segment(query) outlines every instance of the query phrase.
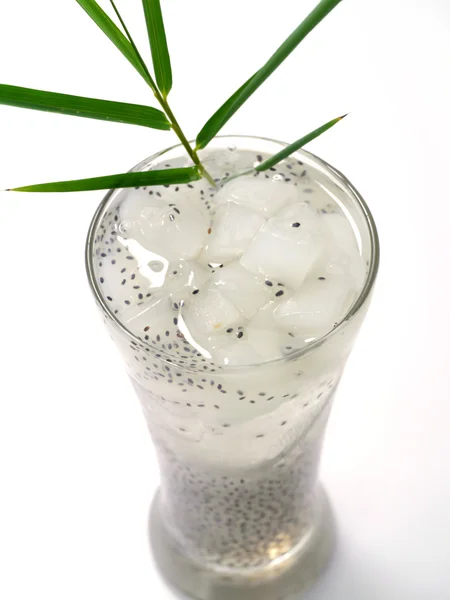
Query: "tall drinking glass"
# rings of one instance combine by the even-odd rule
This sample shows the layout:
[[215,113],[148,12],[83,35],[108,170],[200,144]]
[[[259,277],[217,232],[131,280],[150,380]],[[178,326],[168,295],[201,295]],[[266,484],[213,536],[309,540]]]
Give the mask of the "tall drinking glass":
[[[373,219],[363,199],[345,177],[318,157],[301,150],[278,168],[283,177],[297,178],[311,196],[326,192],[339,203],[355,233],[365,269],[362,286],[347,314],[326,335],[304,347],[263,363],[240,366],[216,366],[190,346],[175,324],[171,329],[154,322],[138,337],[129,330],[120,307],[115,309],[105,289],[105,267],[118,259],[117,239],[120,235],[119,205],[127,190],[110,191],[100,205],[91,224],[87,244],[87,267],[90,284],[106,325],[121,354],[144,413],[157,453],[161,476],[161,486],[153,502],[150,519],[151,543],[156,561],[167,581],[199,600],[282,600],[298,593],[313,582],[329,560],[334,538],[333,521],[327,499],[317,479],[323,438],[334,395],[348,357],[367,310],[377,272],[379,257],[378,239]],[[284,144],[261,138],[237,136],[215,138],[201,156],[211,172],[234,174],[250,156],[269,156],[279,151]],[[137,166],[136,171],[188,165],[183,148],[176,146],[154,155]],[[146,263],[133,266],[145,276]],[[247,168],[254,165],[249,158]]]

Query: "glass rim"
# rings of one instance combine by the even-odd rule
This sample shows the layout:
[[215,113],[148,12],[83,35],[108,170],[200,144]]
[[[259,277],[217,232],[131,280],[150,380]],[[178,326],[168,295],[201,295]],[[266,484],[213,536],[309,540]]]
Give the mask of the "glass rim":
[[[380,248],[378,232],[372,213],[362,196],[349,180],[337,169],[316,155],[302,148],[290,155],[294,157],[307,156],[337,179],[344,188],[350,192],[362,212],[369,233],[371,254],[369,266],[364,285],[360,291],[357,298],[344,316],[333,329],[329,330],[326,334],[303,347],[287,355],[245,365],[220,365],[220,368],[227,372],[292,360],[302,357],[312,352],[341,330],[347,321],[356,315],[364,304],[371,292],[378,273],[380,258]],[[98,206],[92,218],[88,231],[85,249],[85,264],[90,288],[96,300],[103,310],[118,328],[131,340],[141,345],[147,346],[153,350],[160,352],[150,344],[132,333],[111,310],[103,297],[94,272],[92,249],[99,219],[117,189],[110,189]],[[235,135],[216,136],[212,141],[221,139],[258,140],[286,147],[287,143],[261,136]],[[141,167],[178,148],[183,149],[182,144],[175,144],[158,152],[143,160],[128,172],[140,171]],[[172,357],[168,354],[169,362],[162,354],[160,359],[173,365]]]

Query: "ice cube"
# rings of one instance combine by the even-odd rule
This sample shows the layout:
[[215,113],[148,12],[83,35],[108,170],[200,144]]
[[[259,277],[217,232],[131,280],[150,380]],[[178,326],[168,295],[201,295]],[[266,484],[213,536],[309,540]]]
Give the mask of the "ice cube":
[[199,347],[207,353],[203,352],[208,358],[212,357],[214,358],[217,352],[228,348],[238,342],[242,344],[245,340],[240,339],[243,334],[239,333],[245,330],[245,328],[247,321],[241,317],[232,324],[219,332],[220,333],[215,332],[211,334],[200,333],[196,331],[192,331],[195,337],[194,338]]
[[174,194],[167,192],[167,198],[160,192],[161,197],[150,191],[141,189],[128,191],[120,207],[120,220],[119,230],[124,237],[135,239],[145,248],[169,260],[182,259],[193,259],[199,254],[206,240],[209,224],[206,212],[193,202],[191,204],[186,200],[176,203],[174,201]]
[[326,247],[324,254],[317,266],[319,272],[323,275],[349,275],[353,278],[356,288],[361,288],[364,282],[367,269],[363,258],[360,253],[356,236],[350,223],[343,214],[331,213],[326,213],[319,216],[324,236]]
[[298,338],[291,332],[287,332],[279,328],[275,319],[274,313],[278,305],[285,301],[280,298],[273,300],[260,309],[248,324],[245,330],[246,339],[256,348],[259,355],[265,360],[277,358],[278,356],[289,354],[295,350],[304,346],[304,342],[303,338]]
[[216,195],[216,203],[220,204],[232,202],[252,209],[267,218],[273,216],[286,205],[296,202],[300,199],[297,188],[291,182],[286,182],[281,178],[275,178],[271,180],[267,180],[260,175],[259,177],[249,176],[243,176],[235,179],[226,184]]
[[216,350],[213,354],[213,359],[215,364],[232,366],[256,364],[261,363],[261,358],[258,354],[253,346],[248,343],[235,342],[225,347],[222,347]]
[[229,202],[218,207],[211,229],[211,234],[207,236],[206,247],[202,253],[199,260],[204,263],[217,263],[226,264],[236,259],[242,255],[258,232],[265,223],[265,219],[259,214],[245,207]]
[[158,333],[162,330],[167,330],[173,328],[173,316],[167,296],[160,291],[155,293],[142,304],[127,307],[120,312],[120,319],[127,329],[144,341],[154,341]]
[[340,275],[347,275],[353,280],[356,290],[361,289],[365,280],[367,272],[367,267],[362,256],[358,254],[350,256],[339,249],[335,248],[324,255],[323,260],[320,260],[314,272],[317,276]]
[[210,274],[195,261],[176,261],[169,264],[165,278],[164,286],[173,303],[179,305],[174,308],[179,308],[182,302],[186,301],[198,292],[197,292],[206,282]]
[[186,324],[195,340],[197,332],[201,334],[218,334],[223,332],[239,320],[241,314],[237,307],[229,300],[217,289],[209,287],[202,289],[194,298],[186,311],[184,318]]
[[261,361],[262,360],[267,360],[276,358],[282,356],[282,348],[285,337],[281,333],[280,331],[273,328],[262,328],[249,324],[245,333],[247,341],[255,350]]
[[249,319],[270,299],[270,290],[261,277],[257,277],[250,273],[236,261],[222,268],[217,269],[211,279],[216,288],[240,310],[245,318]]
[[319,258],[323,250],[322,237],[317,226],[317,216],[305,203],[299,203],[283,210],[275,217],[269,219],[242,257],[240,263],[250,272],[264,275],[268,280],[289,285],[296,290],[301,286],[309,271]]
[[336,213],[326,213],[319,216],[326,237],[330,238],[331,237],[335,245],[336,245],[347,254],[351,256],[355,254],[359,254],[359,250],[356,236],[352,227],[348,219],[344,215]]
[[306,334],[305,336],[321,337],[331,330],[335,324],[341,320],[349,307],[355,291],[350,278],[341,276],[330,276],[305,283],[301,289],[290,298],[278,305],[274,312],[274,319],[280,328],[289,332]]
[[274,318],[274,311],[278,304],[274,301],[270,301],[270,302],[263,306],[250,321],[249,325],[256,327],[260,329],[271,329],[276,326]]

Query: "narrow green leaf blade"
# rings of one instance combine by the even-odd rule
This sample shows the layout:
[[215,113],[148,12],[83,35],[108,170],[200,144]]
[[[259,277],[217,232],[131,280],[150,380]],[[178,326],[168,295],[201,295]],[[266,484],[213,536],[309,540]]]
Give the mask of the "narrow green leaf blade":
[[330,121],[282,149],[282,150],[260,164],[254,169],[257,171],[264,171],[274,166],[289,156],[314,139],[321,135],[340,121],[347,115],[343,115]]
[[0,104],[68,115],[137,125],[163,130],[170,130],[170,124],[163,112],[155,108],[147,106],[95,99],[13,86],[0,84]]
[[[200,149],[205,148],[215,134],[212,129],[205,126],[198,135],[196,139],[196,150]],[[249,83],[253,79],[255,75],[254,75],[246,81],[224,104],[222,108],[225,112],[232,106],[236,98],[238,98],[241,93]]]
[[107,189],[115,189],[144,186],[179,184],[189,183],[201,179],[200,175],[195,167],[190,167],[186,168],[182,168],[141,172],[135,172],[119,174],[101,177],[77,180],[40,184],[15,188],[6,191],[27,192],[72,192],[87,191]]
[[308,34],[343,0],[321,0],[315,8],[294,31],[276,51],[261,69],[244,86],[219,108],[213,116],[209,119],[200,132],[197,139],[200,139],[203,147],[216,135],[225,124],[244,103],[266,80],[293,51]]
[[141,55],[121,15],[114,1],[115,0],[109,0],[117,17],[140,63],[147,76],[150,83],[150,86],[154,93],[156,91],[156,85],[153,80],[148,69],[146,64]]
[[156,81],[161,94],[166,98],[172,87],[172,73],[170,57],[168,49],[164,24],[161,9],[160,0],[142,0],[147,26]]
[[115,24],[103,9],[99,6],[95,0],[76,0],[79,4],[106,35],[134,67],[150,86],[151,82],[137,55],[130,42]]

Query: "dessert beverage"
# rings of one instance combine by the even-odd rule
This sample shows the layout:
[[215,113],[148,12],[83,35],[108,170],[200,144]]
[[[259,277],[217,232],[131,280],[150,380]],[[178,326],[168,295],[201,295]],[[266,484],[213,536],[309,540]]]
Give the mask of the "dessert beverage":
[[[162,568],[176,584],[201,598],[228,598],[226,591],[214,596],[194,580],[212,572],[214,585],[231,586],[235,598],[265,598],[262,584],[283,576],[299,553],[317,555],[316,564],[325,561],[331,538],[325,501],[317,485],[317,473],[324,431],[334,393],[366,309],[376,268],[376,233],[364,203],[341,175],[308,153],[299,152],[266,172],[246,172],[280,149],[280,144],[254,138],[218,138],[202,153],[202,160],[218,184],[215,189],[205,179],[189,184],[114,191],[101,205],[92,225],[88,246],[88,269],[105,321],[125,360],[130,377],[141,403],[158,455],[161,472],[161,488],[153,509],[154,532],[160,537],[160,561],[174,564]],[[182,149],[174,148],[142,163],[138,169],[168,168],[188,165]],[[181,582],[174,572],[178,560],[190,571]],[[291,581],[279,597],[297,590]],[[277,598],[272,588],[267,597]]]

